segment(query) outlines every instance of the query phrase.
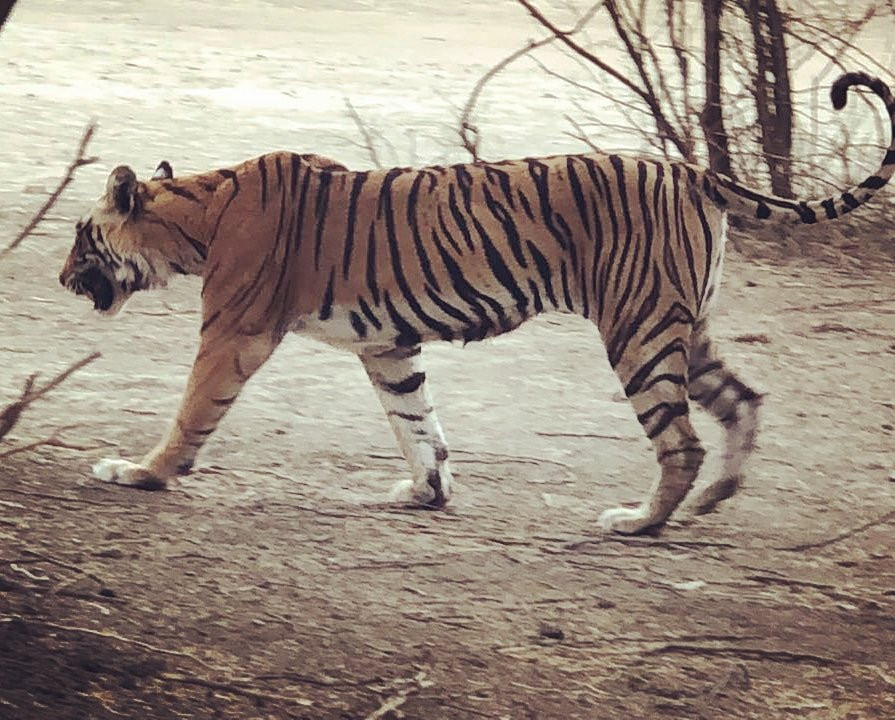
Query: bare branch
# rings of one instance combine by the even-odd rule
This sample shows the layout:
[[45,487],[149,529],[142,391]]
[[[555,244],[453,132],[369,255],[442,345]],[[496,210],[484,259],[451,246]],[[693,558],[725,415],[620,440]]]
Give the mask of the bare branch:
[[[526,45],[510,54],[491,68],[478,80],[464,106],[460,117],[459,130],[462,145],[471,156],[474,162],[480,161],[479,150],[479,130],[471,121],[471,114],[485,86],[492,79],[509,65],[534,50],[552,43],[559,37],[555,34],[537,41],[530,40]],[[581,30],[603,4],[603,0],[599,1],[581,16],[568,34],[575,34]]]
[[373,139],[369,129],[348,98],[346,96],[345,103],[349,115],[357,127],[363,138],[365,147],[372,163],[378,168],[382,168],[382,165],[378,157]]
[[[68,378],[73,373],[100,357],[101,352],[95,352],[72,365],[52,379],[44,386],[34,390],[36,375],[31,375],[26,381],[19,398],[0,411],[0,440],[4,437],[16,424],[22,412],[33,402],[46,394]],[[29,448],[29,446],[5,453],[10,454]],[[37,444],[49,444],[49,441],[42,441]]]
[[[528,0],[517,0],[539,23],[549,30],[564,44],[575,53],[584,58],[634,93],[646,103],[655,121],[659,135],[664,140],[670,141],[684,158],[688,158],[691,151],[680,137],[665,115],[650,85],[645,88],[640,87],[621,72],[603,61],[570,38],[570,33],[559,28],[549,20]],[[613,13],[614,3],[609,2],[605,4],[614,18],[617,14],[617,8]],[[637,50],[632,47],[630,51],[632,58],[638,57]],[[629,45],[630,37],[625,42]],[[644,75],[645,70],[639,73]]]
[[96,162],[98,158],[94,156],[90,157],[85,156],[85,150],[97,127],[96,121],[91,121],[84,133],[79,144],[76,157],[68,167],[65,175],[53,192],[27,225],[11,243],[0,252],[0,259],[4,258],[7,254],[17,247],[23,240],[31,234],[47,213],[55,204],[63,192],[72,181],[76,170],[80,167]]
[[890,523],[895,519],[895,510],[885,514],[878,518],[842,532],[830,538],[823,540],[776,548],[783,551],[801,552],[808,549],[814,549],[828,546],[863,532],[873,527]]

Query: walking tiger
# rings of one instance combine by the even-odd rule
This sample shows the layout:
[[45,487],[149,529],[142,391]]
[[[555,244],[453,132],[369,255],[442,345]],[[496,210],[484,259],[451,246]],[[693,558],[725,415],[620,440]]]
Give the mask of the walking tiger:
[[835,108],[843,107],[850,87],[866,86],[885,102],[893,138],[878,171],[847,191],[819,201],[792,201],[759,193],[728,178],[691,165],[610,154],[565,155],[492,162],[354,172],[327,158],[283,152],[266,154],[233,167],[175,178],[166,162],[144,183],[125,165],[111,171],[103,196],[76,227],[76,240],[59,278],[67,289],[88,296],[100,312],[114,315],[134,292],[164,285],[173,274],[194,274],[203,277],[200,344],[177,417],[164,440],[139,463],[107,458],[93,466],[98,479],[150,489],[164,488],[168,479],[190,470],[198,452],[254,372],[266,361],[286,333],[296,330],[357,354],[378,394],[412,475],[395,488],[394,498],[439,508],[449,500],[452,482],[447,445],[428,390],[419,347],[430,340],[475,341],[507,332],[541,312],[577,313],[596,324],[617,375],[657,455],[661,473],[640,507],[608,509],[599,519],[605,529],[634,534],[663,524],[693,485],[705,453],[688,419],[691,399],[720,421],[726,435],[722,471],[696,499],[696,512],[706,512],[739,489],[744,463],[755,442],[760,396],[724,366],[711,342],[708,322],[721,271],[727,212],[798,225],[835,219],[868,201],[895,173],[895,98],[882,80],[851,72],[835,80],[831,94]]

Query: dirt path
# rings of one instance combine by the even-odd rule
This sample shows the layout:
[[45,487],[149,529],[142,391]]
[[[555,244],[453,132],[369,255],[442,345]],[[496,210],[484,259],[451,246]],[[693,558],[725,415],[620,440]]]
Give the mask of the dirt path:
[[[134,298],[120,318],[105,322],[55,281],[77,217],[99,191],[109,166],[122,162],[151,167],[162,155],[189,170],[223,163],[274,147],[315,150],[360,163],[362,151],[344,144],[355,132],[340,110],[341,95],[411,97],[406,88],[438,79],[458,104],[470,72],[490,58],[464,58],[464,74],[455,74],[447,49],[467,18],[460,14],[437,18],[441,40],[424,41],[416,56],[394,37],[396,63],[386,68],[374,41],[390,27],[385,5],[342,2],[344,44],[324,41],[309,10],[301,33],[283,32],[288,3],[263,2],[256,14],[226,4],[210,23],[198,2],[164,21],[145,18],[123,3],[92,1],[79,16],[64,17],[57,3],[33,1],[0,38],[10,80],[0,92],[0,237],[12,237],[65,164],[86,117],[100,115],[102,167],[85,169],[48,224],[0,267],[0,368],[10,395],[31,371],[55,372],[95,348],[104,356],[34,408],[18,427],[17,443],[49,436],[59,425],[77,425],[63,436],[74,448],[50,447],[0,460],[0,718],[14,720],[97,718],[521,719],[724,718],[895,718],[895,451],[895,298],[893,265],[814,269],[807,263],[770,264],[731,255],[717,323],[720,346],[731,364],[767,393],[760,443],[745,490],[719,513],[691,522],[685,512],[657,538],[605,537],[594,524],[601,508],[640,498],[653,478],[654,460],[593,331],[584,321],[541,319],[492,342],[462,348],[440,345],[425,349],[434,391],[452,448],[458,486],[452,509],[442,513],[408,512],[381,503],[389,486],[407,472],[357,360],[301,338],[290,338],[255,378],[201,456],[199,469],[167,493],[151,494],[100,485],[89,477],[89,464],[102,456],[137,457],[154,443],[175,410],[195,346],[199,285],[183,280],[165,293]],[[245,123],[224,109],[227,87],[284,83],[282,57],[290,52],[328,76],[296,79],[297,95],[262,93]],[[448,108],[411,107],[408,127],[429,127],[446,144]],[[279,103],[303,103],[303,88],[317,88],[320,106],[285,124]],[[513,117],[501,143],[528,143],[523,119]],[[717,450],[718,431],[701,415],[697,425],[711,450]]]

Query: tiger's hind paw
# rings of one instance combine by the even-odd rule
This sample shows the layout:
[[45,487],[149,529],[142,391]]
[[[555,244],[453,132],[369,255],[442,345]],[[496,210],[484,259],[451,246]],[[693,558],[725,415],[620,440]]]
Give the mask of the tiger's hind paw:
[[131,486],[146,490],[158,490],[165,489],[166,485],[165,480],[156,476],[141,465],[122,459],[102,459],[92,466],[92,470],[94,477],[104,482]]
[[706,487],[698,496],[692,507],[692,512],[696,515],[706,514],[714,511],[719,503],[733,496],[739,489],[742,483],[742,478],[738,476],[723,479]]
[[392,487],[389,493],[389,501],[393,503],[410,505],[415,507],[432,508],[440,508],[446,504],[446,499],[443,495],[439,498],[432,486],[428,484],[422,487],[417,486],[412,479],[397,481]]
[[605,530],[627,535],[639,534],[657,529],[664,523],[656,521],[645,513],[642,507],[632,508],[619,507],[605,510],[598,518],[598,524]]

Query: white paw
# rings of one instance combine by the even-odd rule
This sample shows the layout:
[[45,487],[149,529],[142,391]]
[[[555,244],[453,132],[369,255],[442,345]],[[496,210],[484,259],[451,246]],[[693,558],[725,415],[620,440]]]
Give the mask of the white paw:
[[164,489],[165,481],[140,465],[123,459],[102,459],[93,465],[92,470],[94,477],[104,482],[134,486],[144,489],[151,490]]
[[426,504],[431,502],[434,498],[434,490],[427,484],[423,487],[419,487],[415,485],[413,480],[407,479],[396,482],[392,487],[389,493],[389,501],[397,503],[413,503]]
[[123,459],[110,459],[106,458],[99,461],[93,465],[92,470],[94,477],[104,482],[129,484],[132,477],[138,470],[142,469],[140,465]]
[[598,523],[604,530],[627,534],[636,534],[655,524],[640,507],[636,508],[629,508],[620,507],[605,510],[598,518]]

